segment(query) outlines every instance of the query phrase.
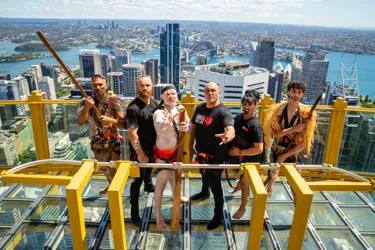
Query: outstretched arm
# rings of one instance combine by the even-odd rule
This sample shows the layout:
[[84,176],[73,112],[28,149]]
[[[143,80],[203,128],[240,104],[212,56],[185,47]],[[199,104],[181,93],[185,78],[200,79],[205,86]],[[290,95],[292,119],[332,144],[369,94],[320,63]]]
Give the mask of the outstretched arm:
[[224,133],[215,135],[216,137],[220,137],[222,140],[220,144],[220,145],[225,144],[233,140],[235,136],[235,131],[233,126],[228,126],[224,128]]

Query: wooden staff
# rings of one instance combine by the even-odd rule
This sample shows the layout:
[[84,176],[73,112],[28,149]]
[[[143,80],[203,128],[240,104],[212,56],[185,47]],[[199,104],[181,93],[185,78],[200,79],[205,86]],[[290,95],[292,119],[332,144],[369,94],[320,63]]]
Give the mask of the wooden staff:
[[[181,174],[179,171],[175,171],[175,186],[172,211],[171,226],[173,228],[178,228],[179,226],[180,211],[181,199]],[[183,162],[184,150],[184,144],[185,132],[180,131],[179,134],[179,144],[177,150],[177,162]],[[186,110],[182,107],[181,106],[179,113],[179,119],[180,123],[185,122],[186,114]]]
[[[88,96],[84,90],[82,88],[73,75],[68,68],[61,59],[55,51],[51,45],[45,37],[41,32],[42,31],[39,31],[36,33],[41,40],[61,66],[68,75],[72,81],[75,85],[80,91],[85,98],[88,98]],[[101,116],[101,114],[97,107],[94,104],[93,108],[97,115],[100,116]]]

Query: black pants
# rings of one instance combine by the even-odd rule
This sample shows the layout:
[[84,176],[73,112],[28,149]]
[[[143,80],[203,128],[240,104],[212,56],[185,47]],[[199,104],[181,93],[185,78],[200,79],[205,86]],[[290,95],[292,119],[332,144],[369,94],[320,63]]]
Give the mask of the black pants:
[[[135,178],[131,184],[130,189],[130,204],[138,206],[139,202],[139,199],[140,189],[143,181],[144,182],[146,186],[148,184],[152,184],[152,177],[151,179],[152,172],[152,168],[140,168],[140,176],[139,178]],[[149,163],[154,163],[153,152],[146,153],[146,154],[149,160]],[[136,159],[135,159],[135,155],[131,154],[130,157],[134,160],[138,160]]]
[[[215,215],[222,216],[223,212],[223,206],[224,202],[223,195],[223,191],[221,183],[221,177],[223,170],[224,169],[201,169],[199,170],[202,175],[202,192],[210,193],[209,192],[210,187],[214,196],[215,206]],[[213,159],[209,159],[211,160],[208,160],[208,164],[220,164]]]

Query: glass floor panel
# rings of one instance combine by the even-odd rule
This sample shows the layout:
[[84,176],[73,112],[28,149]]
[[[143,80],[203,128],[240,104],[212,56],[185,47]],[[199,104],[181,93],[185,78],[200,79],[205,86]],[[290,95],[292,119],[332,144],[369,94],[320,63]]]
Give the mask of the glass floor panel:
[[[234,234],[237,250],[247,250],[248,242],[248,238],[249,232],[248,234],[249,226],[247,225],[232,225],[232,227]],[[263,234],[262,236],[260,249],[263,250],[269,249],[273,249],[273,245],[266,230],[264,228],[263,230]]]
[[[172,212],[173,200],[170,198],[163,198],[162,200],[161,209],[162,215],[165,221],[166,220],[170,220],[172,216]],[[156,215],[155,202],[155,198],[153,201],[153,206],[152,210],[151,219],[153,219],[154,220]],[[180,219],[184,218],[183,217],[183,203],[181,203],[180,210]]]
[[293,203],[280,203],[274,202],[276,203],[267,203],[267,205],[266,209],[268,213],[268,215],[272,224],[277,226],[280,225],[286,225],[290,226],[292,223],[293,218],[294,214],[294,207]]
[[[202,182],[201,178],[197,179],[189,179],[190,183],[189,181],[189,190],[190,196],[191,196],[197,193],[201,192],[202,188]],[[210,197],[213,198],[213,195],[211,191],[210,192]]]
[[325,201],[327,200],[320,191],[313,191],[313,201]]
[[[139,227],[131,223],[126,223],[125,227],[126,233],[126,238],[127,248],[130,249],[136,249],[138,244],[139,236]],[[114,249],[114,244],[112,231],[110,223],[106,230],[105,235],[99,247],[99,249]]]
[[0,228],[0,240],[1,240],[3,236],[4,238],[4,235],[11,229],[9,228]]
[[64,211],[67,206],[65,200],[56,199],[50,198],[44,198],[37,208],[34,211],[27,219],[30,220],[51,221],[58,221],[61,217]]
[[375,234],[370,234],[372,235],[362,235],[368,244],[374,249],[375,249]]
[[107,194],[99,194],[100,191],[108,186],[108,181],[105,179],[92,179],[87,185],[83,192],[82,196],[85,197],[107,197]]
[[[228,209],[231,216],[231,220],[233,221],[237,221],[234,219],[232,219],[232,217],[237,211],[241,204],[241,199],[236,198],[229,201],[227,201]],[[252,208],[252,199],[247,202],[246,211],[242,218],[239,220],[250,220]]]
[[228,249],[228,245],[226,239],[225,233],[223,227],[220,227],[214,230],[209,231],[206,229],[207,225],[191,225],[191,249],[198,249],[196,250],[203,249],[226,250]]
[[327,249],[338,249],[340,250],[345,249],[352,250],[363,249],[362,245],[359,242],[355,236],[351,233],[349,229],[316,229],[318,234],[325,245]]
[[28,208],[30,206],[31,202],[23,201],[2,201],[0,204],[0,225],[3,226],[7,225],[9,226],[13,226],[13,225],[23,214]]
[[369,203],[375,204],[375,199],[373,195],[367,192],[362,192],[362,194],[371,202]]
[[8,186],[0,186],[0,196],[11,186],[6,185]]
[[84,216],[85,222],[100,222],[105,211],[107,204],[107,200],[96,200],[98,201],[94,201],[90,202],[86,201],[83,202],[84,212]]
[[278,200],[287,201],[291,201],[291,199],[286,189],[282,183],[280,182],[276,182],[273,187],[273,191],[272,195],[268,196],[267,200],[270,201],[280,201]]
[[364,231],[366,232],[375,231],[375,213],[371,210],[373,209],[362,207],[342,207],[341,209],[346,215],[350,221],[356,228],[359,231]]
[[8,245],[16,246],[15,247],[11,247],[11,249],[19,250],[32,249],[42,249],[44,244],[47,240],[50,234],[56,226],[44,225],[32,225],[25,223],[24,223],[16,234],[14,238],[13,238]]
[[332,207],[329,203],[313,203],[311,207],[309,219],[314,226],[330,226],[334,225],[337,226],[341,225],[345,225],[345,224],[340,217]]
[[214,199],[210,198],[202,201],[191,201],[190,209],[191,211],[191,220],[202,220],[209,221],[213,218],[214,214]]
[[[290,233],[290,229],[275,229],[275,232],[278,238],[279,242],[282,247],[282,249],[288,249],[288,242]],[[312,237],[308,230],[306,229],[303,246],[302,249],[311,250],[315,249],[319,249],[319,248],[315,241]]]
[[345,204],[351,204],[362,205],[367,204],[354,192],[327,192],[338,205]]
[[[131,210],[130,197],[124,197],[123,200],[124,211],[124,215],[125,219],[131,219]],[[145,197],[140,197],[139,200],[139,213],[141,217],[142,217],[144,210],[146,202],[146,201]]]
[[20,184],[8,197],[17,198],[34,199],[38,197],[41,193],[41,192],[44,187],[41,185],[36,185]]
[[[71,230],[70,225],[66,225],[64,229],[61,236],[60,235],[57,242],[55,242],[54,246],[57,246],[56,250],[64,250],[73,249],[72,233]],[[97,227],[93,226],[86,226],[86,238],[87,246],[89,246],[94,237]],[[51,248],[54,249],[56,248]]]
[[168,227],[167,231],[160,231],[156,225],[157,224],[151,223],[149,226],[149,228],[146,240],[146,245],[145,249],[156,250],[160,249],[177,250],[183,249],[184,243],[183,234],[181,230],[174,230],[169,227]]
[[[225,177],[223,179],[222,177],[222,182],[223,186],[224,196],[228,197],[232,197],[241,198],[241,191],[239,191],[234,194],[230,194],[229,191],[233,189],[228,183],[228,182]],[[236,179],[232,178],[231,178],[228,180],[231,182],[232,186],[236,187],[237,184]]]
[[66,197],[66,186],[53,186],[49,192],[48,191],[48,195],[50,195],[61,196]]

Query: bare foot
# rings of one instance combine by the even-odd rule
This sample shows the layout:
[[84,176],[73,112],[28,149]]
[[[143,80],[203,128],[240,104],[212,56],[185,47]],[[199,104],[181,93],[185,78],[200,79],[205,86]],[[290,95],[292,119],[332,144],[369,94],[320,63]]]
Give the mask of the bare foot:
[[267,190],[268,196],[272,195],[273,193],[273,187],[268,187]]
[[246,211],[246,209],[238,209],[238,211],[231,217],[234,219],[241,219],[245,213]]
[[156,222],[157,226],[161,231],[165,231],[167,228],[167,227],[166,223],[165,223],[163,218],[161,214],[157,215],[156,216]]
[[190,199],[189,201],[189,198],[182,196],[181,197],[181,202],[184,203],[189,203]]
[[107,186],[107,187],[100,190],[99,194],[106,194],[108,190],[109,186]]
[[239,185],[237,185],[234,189],[228,191],[228,193],[233,194],[234,194],[239,191],[241,190],[241,186]]

